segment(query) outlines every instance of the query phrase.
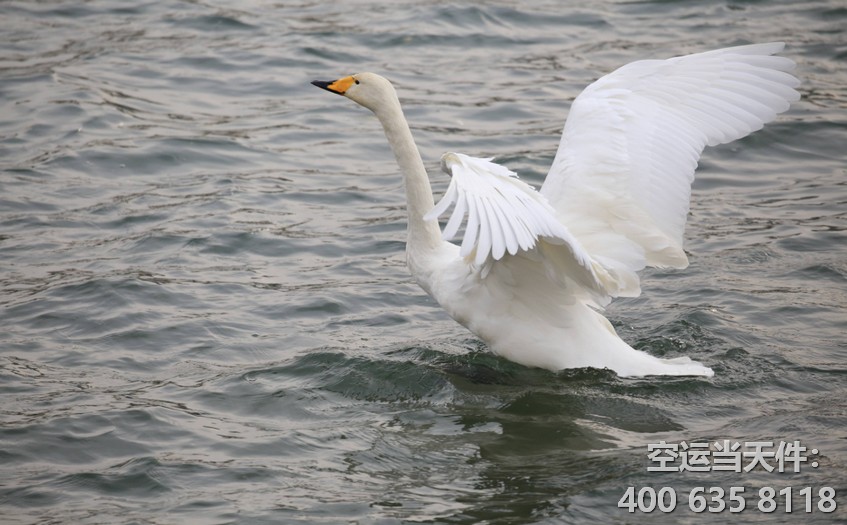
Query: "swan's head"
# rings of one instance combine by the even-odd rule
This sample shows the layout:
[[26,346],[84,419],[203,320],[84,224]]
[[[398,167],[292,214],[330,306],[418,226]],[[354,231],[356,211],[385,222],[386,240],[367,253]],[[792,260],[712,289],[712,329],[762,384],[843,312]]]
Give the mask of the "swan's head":
[[373,73],[359,73],[333,81],[313,81],[312,84],[326,90],[346,97],[376,113],[390,103],[396,100],[396,93],[390,82],[383,77]]

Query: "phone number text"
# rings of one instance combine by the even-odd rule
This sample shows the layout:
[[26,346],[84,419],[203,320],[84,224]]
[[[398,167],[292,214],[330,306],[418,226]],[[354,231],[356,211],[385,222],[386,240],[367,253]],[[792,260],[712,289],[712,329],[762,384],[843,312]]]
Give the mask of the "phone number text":
[[[810,487],[786,487],[781,489],[765,486],[756,490],[738,486],[726,488],[715,486],[713,487],[696,487],[687,492],[681,492],[683,502],[687,499],[688,509],[695,513],[709,512],[714,513],[728,512],[738,513],[751,508],[763,513],[783,512],[787,513],[798,512],[810,513],[814,512],[831,513],[837,509],[836,492],[832,487],[822,487],[816,490]],[[666,513],[672,512],[679,503],[676,490],[671,487],[644,487],[638,488],[631,486],[626,489],[616,506],[626,509],[631,513],[637,512],[648,513],[656,511]]]

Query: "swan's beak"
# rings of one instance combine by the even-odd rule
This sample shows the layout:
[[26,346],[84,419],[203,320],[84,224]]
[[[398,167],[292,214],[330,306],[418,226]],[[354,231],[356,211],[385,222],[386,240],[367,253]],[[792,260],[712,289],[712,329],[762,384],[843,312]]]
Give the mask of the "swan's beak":
[[310,82],[314,85],[323,89],[343,96],[348,88],[355,83],[355,79],[351,75],[334,81],[319,81],[317,80]]

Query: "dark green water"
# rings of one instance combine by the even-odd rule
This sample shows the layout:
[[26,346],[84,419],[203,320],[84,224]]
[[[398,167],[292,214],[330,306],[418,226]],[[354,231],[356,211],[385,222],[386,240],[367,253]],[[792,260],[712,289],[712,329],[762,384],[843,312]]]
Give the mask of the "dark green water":
[[[0,522],[52,524],[397,523],[843,523],[847,517],[847,169],[847,8],[837,0],[801,2],[490,2],[136,2],[2,2],[0,12]],[[802,81],[802,100],[760,134],[707,152],[700,165],[686,238],[691,265],[686,271],[647,271],[641,298],[615,302],[608,315],[626,341],[659,356],[687,355],[715,369],[716,377],[625,380],[598,369],[550,373],[498,360],[414,285],[404,266],[405,217],[400,177],[378,124],[367,111],[308,83],[370,69],[394,80],[439,195],[447,186],[437,161],[444,150],[495,157],[537,185],[553,157],[569,103],[590,81],[628,61],[782,39]],[[801,442],[820,451],[798,472],[649,473],[648,443],[737,440]],[[757,510],[755,492],[765,486],[836,489],[837,512],[804,512],[798,495],[793,514]],[[695,486],[747,487],[744,513],[693,513],[686,495]],[[674,487],[680,501],[674,512],[629,513],[616,505],[627,487]]]

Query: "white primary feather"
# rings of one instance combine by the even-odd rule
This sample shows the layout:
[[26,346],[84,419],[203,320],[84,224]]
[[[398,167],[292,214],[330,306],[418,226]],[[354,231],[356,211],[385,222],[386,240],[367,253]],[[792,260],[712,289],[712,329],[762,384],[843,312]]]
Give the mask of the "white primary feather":
[[761,128],[800,97],[795,88],[800,82],[789,73],[795,65],[790,59],[771,55],[783,49],[782,42],[736,47],[668,59],[632,62],[590,84],[573,102],[551,170],[540,191],[592,257],[618,278],[618,287],[611,295],[638,295],[637,271],[648,265],[681,268],[688,265],[683,248],[683,233],[689,206],[690,189],[698,159],[704,147],[733,141]]
[[553,209],[542,195],[529,185],[519,180],[516,173],[488,159],[478,158],[456,153],[447,153],[442,156],[442,169],[451,176],[451,181],[445,194],[432,210],[424,216],[424,220],[435,220],[455,204],[454,209],[443,231],[443,239],[452,241],[467,216],[467,223],[459,255],[466,257],[474,253],[474,264],[481,265],[490,257],[497,262],[507,253],[514,255],[520,250],[528,251],[534,248],[539,238],[544,237],[551,242],[567,243],[580,263],[590,269],[590,259],[566,228],[556,217]]
[[[581,289],[585,300],[598,307],[607,303],[603,279],[605,272],[595,264],[576,239],[556,217],[553,209],[541,194],[518,178],[516,173],[487,159],[456,153],[447,153],[442,156],[441,163],[443,171],[451,176],[451,181],[442,199],[423,217],[424,221],[434,221],[454,205],[451,215],[442,232],[443,239],[448,241],[453,239],[467,218],[459,255],[470,260],[478,267],[482,278],[487,278],[493,264],[505,264],[503,260],[506,255],[530,256],[538,262],[543,260],[539,250],[546,254],[549,260],[542,262],[550,279],[562,281],[564,274]],[[572,284],[567,285],[569,296],[577,293]]]

